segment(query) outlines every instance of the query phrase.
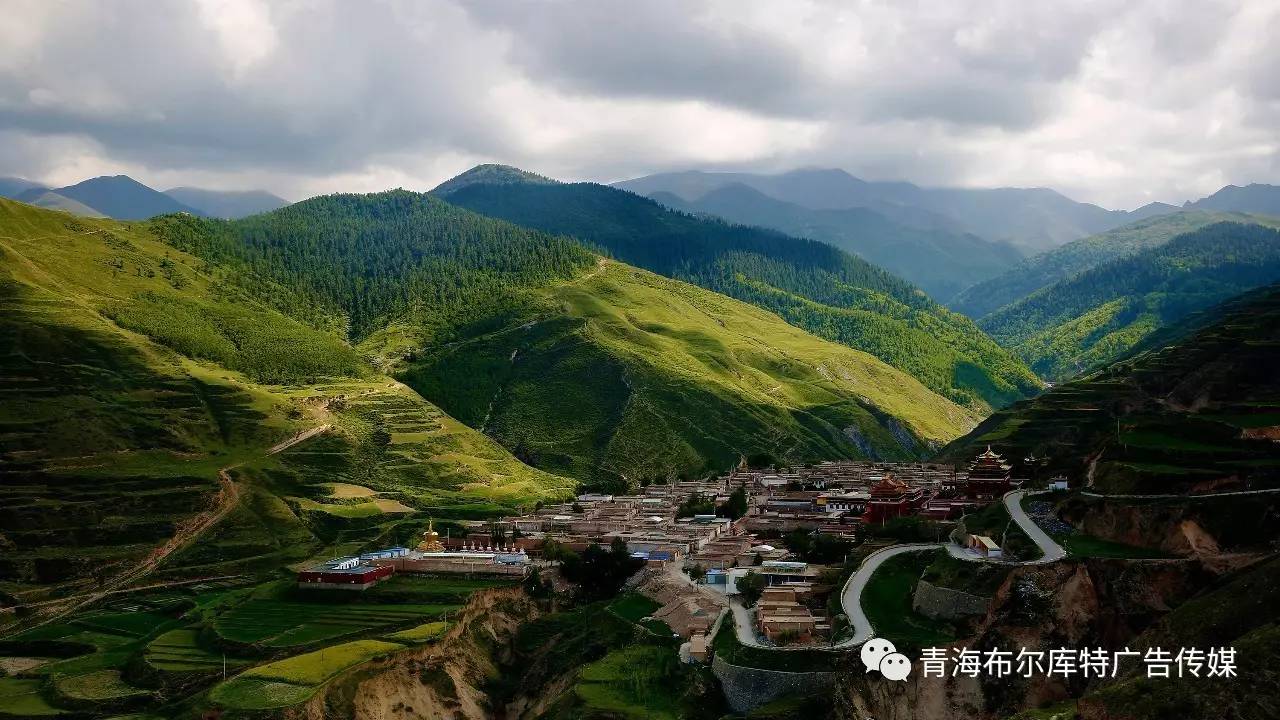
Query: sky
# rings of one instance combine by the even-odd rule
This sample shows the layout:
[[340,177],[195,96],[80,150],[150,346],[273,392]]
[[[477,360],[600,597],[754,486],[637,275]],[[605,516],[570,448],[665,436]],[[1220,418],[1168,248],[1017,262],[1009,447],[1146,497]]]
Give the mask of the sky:
[[0,0],[0,172],[59,186],[102,174],[127,174],[154,187],[264,188],[291,200],[335,191],[424,190],[478,163],[499,161],[565,180],[613,181],[661,171],[694,169],[775,172],[801,167],[839,167],[865,179],[910,181],[924,186],[1044,186],[1109,208],[1130,209],[1154,200],[1178,203],[1206,195],[1227,184],[1280,183],[1280,12],[1278,0],[1190,0],[831,2],[728,0],[518,0],[308,1]]

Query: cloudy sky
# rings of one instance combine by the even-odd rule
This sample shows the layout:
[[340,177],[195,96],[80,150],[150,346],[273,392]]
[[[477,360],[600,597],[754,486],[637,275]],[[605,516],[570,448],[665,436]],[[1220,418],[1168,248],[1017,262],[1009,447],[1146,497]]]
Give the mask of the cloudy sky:
[[609,181],[675,168],[781,170],[802,166],[840,167],[867,179],[906,179],[923,185],[1050,186],[1078,199],[1120,208],[1200,197],[1227,183],[1280,182],[1280,1],[1208,0],[842,2],[645,0],[397,2],[206,0],[196,2],[0,0],[0,172],[63,185],[92,175],[125,173],[154,186],[263,187],[291,199],[337,190],[424,189],[481,161],[513,164],[558,178]]

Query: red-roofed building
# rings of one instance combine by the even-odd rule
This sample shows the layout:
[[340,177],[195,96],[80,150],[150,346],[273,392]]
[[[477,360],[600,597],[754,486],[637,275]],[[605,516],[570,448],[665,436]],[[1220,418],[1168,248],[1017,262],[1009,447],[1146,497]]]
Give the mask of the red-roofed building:
[[864,524],[881,524],[893,518],[914,515],[923,507],[925,500],[925,489],[911,486],[907,483],[887,475],[871,487],[863,519]]

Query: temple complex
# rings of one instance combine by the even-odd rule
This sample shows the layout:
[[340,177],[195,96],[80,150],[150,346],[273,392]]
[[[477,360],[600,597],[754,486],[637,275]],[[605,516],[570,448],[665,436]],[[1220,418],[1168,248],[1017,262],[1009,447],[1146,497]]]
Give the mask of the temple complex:
[[981,501],[995,501],[1019,485],[1011,479],[1011,466],[1005,463],[1004,458],[989,447],[970,464],[968,475],[964,485],[964,495],[968,498]]

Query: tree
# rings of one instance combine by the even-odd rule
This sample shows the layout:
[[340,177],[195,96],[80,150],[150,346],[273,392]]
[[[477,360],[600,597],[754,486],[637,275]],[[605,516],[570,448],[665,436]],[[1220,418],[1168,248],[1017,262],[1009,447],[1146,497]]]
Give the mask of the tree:
[[538,568],[534,567],[525,582],[525,587],[527,594],[531,597],[540,599],[548,597],[552,592],[552,588],[551,584],[543,580]]
[[696,582],[700,582],[705,578],[706,573],[703,567],[699,564],[694,564],[692,567],[688,568],[688,574],[690,578]]
[[392,436],[383,426],[379,425],[372,430],[370,437],[370,442],[375,448],[384,449],[390,445],[392,441]]
[[749,571],[742,577],[737,580],[736,587],[745,604],[749,606],[754,606],[761,597],[766,586],[766,581],[764,576],[753,571]]
[[745,486],[741,485],[731,493],[728,500],[718,508],[718,513],[723,516],[735,520],[745,516],[749,507]]
[[595,543],[588,546],[580,557],[575,553],[565,557],[560,566],[561,575],[567,580],[577,583],[582,598],[587,601],[603,600],[615,596],[628,578],[644,565],[644,560],[631,557],[626,545],[620,538],[615,538],[608,550]]

